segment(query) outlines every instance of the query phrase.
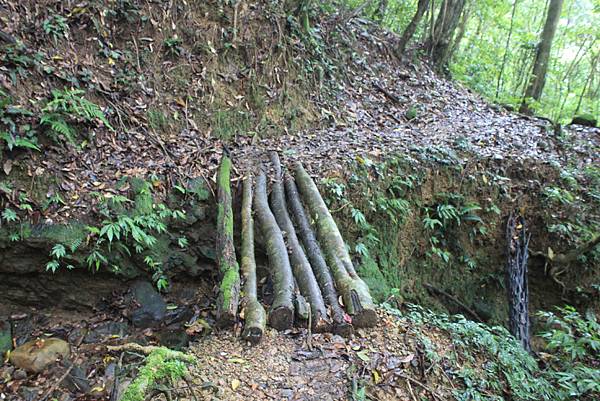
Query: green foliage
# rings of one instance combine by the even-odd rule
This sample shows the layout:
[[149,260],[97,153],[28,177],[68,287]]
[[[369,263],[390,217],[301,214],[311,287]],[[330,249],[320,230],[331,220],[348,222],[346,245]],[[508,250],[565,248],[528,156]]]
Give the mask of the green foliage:
[[33,116],[31,112],[18,106],[13,105],[13,99],[0,90],[0,140],[4,141],[6,147],[11,151],[16,148],[20,148],[31,149],[39,151],[36,132],[29,124],[17,125],[17,119]]
[[147,392],[152,390],[162,382],[166,381],[172,386],[187,373],[187,366],[196,363],[195,357],[180,352],[174,351],[164,347],[160,347],[151,352],[147,357],[144,366],[140,369],[132,383],[128,386],[120,399],[122,401],[145,401]]
[[69,28],[66,17],[56,14],[51,15],[43,21],[42,26],[44,31],[47,35],[51,36],[55,43],[61,38],[67,38],[69,30]]
[[182,54],[183,50],[181,46],[183,42],[182,41],[177,35],[174,35],[174,36],[166,38],[164,41],[164,45],[166,50],[166,54],[170,56],[175,57],[179,56]]
[[65,140],[70,143],[74,143],[78,130],[72,125],[75,123],[83,123],[90,124],[99,121],[111,130],[115,131],[108,121],[104,113],[98,105],[88,100],[83,97],[84,91],[77,89],[65,89],[61,90],[55,89],[52,92],[52,98],[45,106],[42,110],[40,124],[49,128],[50,137],[59,144]]
[[541,337],[546,340],[546,347],[551,368],[547,373],[548,379],[556,386],[556,400],[587,399],[591,400],[600,398],[600,372],[597,357],[600,353],[600,326],[592,312],[584,319],[573,307],[567,306],[558,309],[558,315],[551,312],[541,312],[537,315],[545,321],[546,330],[541,333]]
[[[163,268],[158,246],[159,236],[169,236],[168,222],[185,219],[185,213],[180,210],[172,210],[162,203],[155,203],[152,193],[152,183],[134,178],[131,182],[134,193],[134,200],[118,195],[108,196],[97,194],[100,199],[99,212],[104,218],[100,226],[86,226],[82,235],[72,236],[68,238],[58,238],[57,244],[53,248],[50,254],[51,259],[46,266],[47,270],[54,272],[62,266],[62,261],[75,259],[75,252],[80,248],[85,238],[86,248],[81,257],[90,269],[98,270],[102,267],[110,268],[117,273],[123,269],[119,262],[133,258],[141,260],[146,267],[152,274],[153,279],[160,290],[166,289],[168,282]],[[177,237],[176,242],[180,248],[185,248],[188,244],[186,237]],[[66,268],[74,268],[69,263]]]

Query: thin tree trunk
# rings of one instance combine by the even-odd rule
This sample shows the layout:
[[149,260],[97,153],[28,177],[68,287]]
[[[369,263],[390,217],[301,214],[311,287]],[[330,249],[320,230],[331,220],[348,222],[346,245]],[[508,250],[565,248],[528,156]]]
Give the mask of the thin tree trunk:
[[531,114],[530,104],[532,100],[538,101],[541,97],[543,90],[545,84],[549,58],[553,40],[556,32],[564,0],[550,0],[550,3],[540,42],[538,46],[532,72],[527,89],[520,107],[520,112],[528,114]]
[[255,195],[254,198],[254,206],[256,214],[265,242],[266,251],[269,261],[270,272],[273,283],[274,297],[269,316],[269,324],[277,330],[285,330],[291,328],[294,320],[293,294],[294,290],[294,281],[288,256],[282,234],[270,209],[268,203],[266,177],[262,168],[257,178]]
[[419,0],[417,6],[417,10],[409,24],[405,29],[399,41],[396,51],[398,58],[401,58],[405,51],[407,45],[412,38],[423,16],[427,10],[429,4],[429,0]]
[[236,257],[233,239],[233,218],[230,179],[231,160],[225,149],[220,163],[217,180],[217,196],[218,200],[216,252],[218,266],[222,277],[217,304],[217,320],[220,326],[232,325],[236,318],[240,295],[240,281],[239,268]]
[[346,309],[351,316],[353,324],[357,327],[373,327],[377,322],[377,314],[368,287],[356,273],[345,244],[336,224],[318,190],[315,184],[299,162],[294,165],[294,173],[297,185],[317,225],[317,234],[336,282],[337,288],[342,295]]
[[514,0],[511,16],[511,20],[504,53],[500,71],[498,76],[495,97],[496,101],[498,99],[499,93],[502,85],[502,81],[503,75],[508,57],[510,46],[510,41],[513,33],[514,21],[518,4],[518,0]]
[[588,75],[585,83],[578,100],[577,106],[574,112],[575,115],[579,113],[584,95],[588,87],[595,72],[597,63],[598,63],[598,59],[600,58],[600,52],[597,53],[592,55],[591,69],[589,74]]
[[467,0],[465,0],[465,7],[462,13],[458,27],[458,31],[455,36],[453,43],[449,50],[447,58],[447,62],[449,63],[458,49],[466,31],[466,26],[467,26],[471,10],[468,4]]
[[252,177],[246,177],[243,182],[242,209],[242,230],[241,269],[244,280],[243,293],[244,291],[243,307],[245,323],[241,338],[253,344],[257,344],[261,340],[266,324],[266,313],[262,305],[257,298],[257,285],[256,268],[254,244],[254,227],[252,213],[252,190],[253,183]]
[[461,15],[465,5],[465,0],[444,0],[440,6],[440,11],[436,20],[432,36],[427,46],[429,53],[438,72],[443,72],[447,65],[450,54],[450,46]]
[[311,226],[304,208],[301,202],[299,194],[295,183],[292,177],[286,175],[285,182],[286,193],[289,207],[298,233],[318,282],[322,293],[327,305],[330,309],[333,321],[335,333],[344,336],[348,336],[352,334],[353,330],[350,323],[351,318],[344,312],[338,300],[338,296],[332,276]]
[[288,250],[293,273],[301,293],[304,298],[310,303],[311,308],[313,330],[317,331],[323,331],[329,328],[330,324],[328,321],[325,305],[320,289],[309,262],[301,246],[286,207],[284,185],[283,186],[281,167],[279,158],[276,152],[271,152],[270,156],[275,175],[271,197],[271,207],[276,220],[281,230],[284,234]]

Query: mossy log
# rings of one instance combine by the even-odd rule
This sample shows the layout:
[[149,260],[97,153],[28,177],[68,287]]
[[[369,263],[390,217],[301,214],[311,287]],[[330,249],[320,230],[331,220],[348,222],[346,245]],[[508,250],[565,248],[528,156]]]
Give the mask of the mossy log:
[[246,177],[243,182],[242,211],[242,228],[241,269],[244,280],[243,292],[244,294],[243,303],[244,316],[245,322],[242,334],[243,339],[253,344],[257,344],[261,340],[266,324],[266,313],[262,305],[257,298],[257,289],[256,266],[254,244],[254,228],[252,212],[252,191],[253,181],[251,177]]
[[230,183],[231,160],[226,150],[223,152],[218,172],[217,181],[217,227],[216,250],[217,262],[222,278],[217,303],[217,321],[220,326],[225,326],[230,325],[235,322],[239,303],[240,293],[240,279],[239,268],[236,257],[233,236],[233,220],[232,203]]
[[155,347],[147,356],[144,366],[139,371],[133,382],[129,385],[120,399],[122,401],[144,401],[150,389],[162,381],[171,380],[176,380],[185,376],[187,372],[187,365],[196,363],[196,359],[193,356],[163,347]]
[[293,298],[294,286],[293,276],[287,252],[282,234],[270,209],[268,203],[266,176],[262,168],[256,180],[256,190],[254,196],[254,207],[256,214],[265,242],[265,247],[269,262],[270,272],[272,278],[274,290],[274,297],[269,316],[269,324],[277,330],[284,330],[292,327],[294,316]]
[[275,178],[273,184],[271,196],[271,208],[278,224],[284,235],[286,242],[293,273],[301,294],[309,303],[312,316],[312,329],[316,331],[324,331],[330,329],[330,324],[321,291],[310,264],[301,246],[286,207],[285,194],[281,168],[279,158],[276,152],[271,152],[270,156],[274,172]]
[[291,176],[286,175],[285,180],[285,186],[288,206],[291,212],[292,218],[295,224],[297,234],[304,246],[305,251],[320,287],[323,296],[330,311],[334,326],[333,329],[335,333],[344,336],[350,336],[353,332],[350,316],[345,313],[338,300],[338,296],[332,275],[324,257],[301,201],[295,182]]
[[333,274],[337,288],[342,296],[346,310],[351,315],[353,325],[357,327],[373,327],[377,322],[376,310],[367,285],[356,273],[342,237],[336,224],[318,190],[316,185],[298,161],[294,166],[294,175],[299,190],[316,224],[318,238],[326,257],[327,262]]

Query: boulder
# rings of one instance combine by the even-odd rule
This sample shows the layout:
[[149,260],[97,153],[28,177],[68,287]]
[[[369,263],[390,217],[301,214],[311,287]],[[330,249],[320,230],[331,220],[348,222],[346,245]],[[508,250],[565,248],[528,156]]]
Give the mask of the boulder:
[[47,367],[59,359],[66,359],[70,354],[70,346],[66,341],[56,338],[50,338],[30,341],[16,348],[10,355],[10,362],[18,368],[23,369],[29,372],[38,373],[42,371]]
[[157,327],[163,320],[167,310],[167,305],[151,283],[146,281],[135,281],[131,287],[131,291],[134,303],[139,306],[130,313],[130,318],[134,326],[141,328]]
[[11,325],[9,321],[0,319],[0,358],[8,351],[12,350],[12,330]]

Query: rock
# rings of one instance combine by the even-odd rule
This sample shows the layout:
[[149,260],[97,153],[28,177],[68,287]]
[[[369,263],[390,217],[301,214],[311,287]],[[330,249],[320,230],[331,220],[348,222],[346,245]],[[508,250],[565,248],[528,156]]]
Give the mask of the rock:
[[2,358],[4,354],[12,349],[12,330],[10,322],[7,320],[0,320],[0,358]]
[[134,326],[144,328],[155,327],[164,319],[167,309],[167,305],[158,292],[157,292],[152,284],[146,281],[136,281],[131,287],[131,291],[133,296],[133,300],[140,306],[131,312],[130,318]]
[[23,401],[34,401],[38,400],[39,396],[40,393],[41,395],[41,390],[39,390],[35,388],[22,386],[21,388],[20,386],[19,392],[21,396]]
[[64,381],[65,386],[71,391],[75,393],[81,393],[85,394],[90,393],[91,387],[87,378],[86,371],[83,367],[75,365],[72,369],[69,374]]
[[3,384],[8,382],[11,381],[13,373],[15,370],[15,368],[11,366],[3,366],[5,367],[0,367],[0,384]]
[[177,309],[168,310],[165,317],[165,324],[170,325],[178,323],[186,323],[192,318],[194,313],[190,307],[184,305],[176,308]]
[[87,344],[101,342],[105,337],[109,336],[114,337],[114,336],[123,337],[128,334],[129,330],[128,324],[124,322],[103,322],[94,328],[90,329],[83,339],[83,343]]
[[157,335],[159,343],[163,346],[179,351],[188,346],[189,342],[189,337],[184,329],[164,329],[159,331]]
[[27,377],[27,372],[23,369],[18,369],[14,371],[13,375],[13,379],[16,380],[25,380]]
[[38,373],[40,372],[60,358],[65,360],[70,354],[70,347],[68,343],[63,340],[56,338],[51,338],[43,340],[36,340],[30,341],[16,348],[10,355],[10,362],[18,368],[23,369],[29,372]]
[[585,126],[592,127],[596,127],[598,123],[597,119],[592,115],[590,114],[584,114],[573,117],[571,124],[575,124]]

